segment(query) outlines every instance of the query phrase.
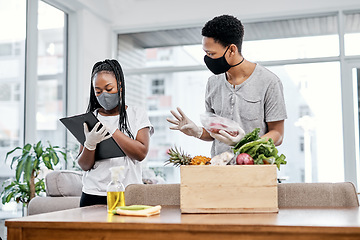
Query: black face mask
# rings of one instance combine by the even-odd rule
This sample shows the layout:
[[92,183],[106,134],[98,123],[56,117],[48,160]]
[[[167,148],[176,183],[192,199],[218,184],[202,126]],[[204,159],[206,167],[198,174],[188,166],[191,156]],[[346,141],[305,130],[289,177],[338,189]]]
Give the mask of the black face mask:
[[209,70],[215,74],[216,75],[221,74],[227,72],[230,68],[241,64],[244,60],[244,58],[237,64],[233,65],[229,65],[227,61],[226,60],[225,55],[230,46],[229,45],[222,57],[217,58],[213,59],[206,55],[204,57],[204,61]]

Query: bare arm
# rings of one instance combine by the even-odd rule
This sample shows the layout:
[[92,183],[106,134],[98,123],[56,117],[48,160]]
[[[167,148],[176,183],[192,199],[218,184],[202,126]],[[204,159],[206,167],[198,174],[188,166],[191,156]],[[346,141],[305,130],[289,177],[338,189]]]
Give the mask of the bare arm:
[[261,137],[263,138],[265,137],[272,138],[274,142],[275,146],[277,146],[281,145],[283,140],[284,134],[284,120],[280,120],[282,121],[268,122],[267,121],[268,128],[268,132],[264,135]]
[[81,144],[79,149],[80,153],[77,159],[78,159],[78,163],[82,170],[86,171],[92,168],[95,162],[95,150],[92,151],[86,148],[84,148]]
[[139,130],[135,139],[131,139],[118,129],[116,130],[112,136],[118,144],[128,157],[140,161],[144,160],[148,152],[149,148],[150,135],[148,126]]
[[[137,135],[135,140],[131,139],[119,130],[117,129],[112,136],[117,143],[122,149],[129,158],[134,159],[141,161],[145,158],[148,152],[150,136],[149,132],[149,128],[143,128],[138,131]],[[92,168],[95,162],[95,150],[92,151],[80,145],[80,153],[78,159],[78,163],[81,168],[86,171]]]

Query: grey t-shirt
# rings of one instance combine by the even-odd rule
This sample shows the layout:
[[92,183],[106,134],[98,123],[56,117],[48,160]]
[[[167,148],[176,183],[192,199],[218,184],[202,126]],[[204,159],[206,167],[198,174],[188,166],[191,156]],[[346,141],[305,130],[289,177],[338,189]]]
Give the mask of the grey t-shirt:
[[[255,128],[260,128],[260,136],[264,135],[267,131],[267,122],[279,121],[287,118],[286,110],[283,92],[283,87],[279,78],[273,73],[257,63],[255,69],[248,79],[241,84],[234,87],[226,79],[225,74],[215,75],[210,77],[207,84],[205,98],[205,103],[206,111],[231,119],[239,123],[246,133],[252,132]],[[211,151],[212,157],[230,149],[229,146],[214,139]]]

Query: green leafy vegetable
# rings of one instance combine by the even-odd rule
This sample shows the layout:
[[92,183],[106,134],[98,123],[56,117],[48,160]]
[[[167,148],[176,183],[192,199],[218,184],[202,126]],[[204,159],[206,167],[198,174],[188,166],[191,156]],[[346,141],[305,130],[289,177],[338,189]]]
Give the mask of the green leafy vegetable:
[[240,141],[240,142],[235,145],[234,149],[238,149],[239,148],[245,144],[249,142],[254,141],[260,139],[259,135],[260,129],[261,128],[255,128],[253,131],[245,135]]
[[278,151],[274,144],[273,140],[270,138],[260,138],[259,135],[260,129],[256,127],[253,131],[244,136],[244,137],[233,149],[234,153],[237,154],[246,153],[250,155],[254,160],[254,164],[276,164],[278,169],[280,170],[280,164],[286,164],[285,155],[281,154],[279,157]]

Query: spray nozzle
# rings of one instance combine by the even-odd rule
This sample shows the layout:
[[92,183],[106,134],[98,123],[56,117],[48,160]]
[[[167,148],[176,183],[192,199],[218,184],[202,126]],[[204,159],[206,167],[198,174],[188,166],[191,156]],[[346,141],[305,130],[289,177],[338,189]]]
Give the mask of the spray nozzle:
[[115,166],[117,167],[112,167],[109,169],[111,173],[111,177],[113,181],[115,181],[119,179],[119,176],[125,168],[123,167],[125,166]]

